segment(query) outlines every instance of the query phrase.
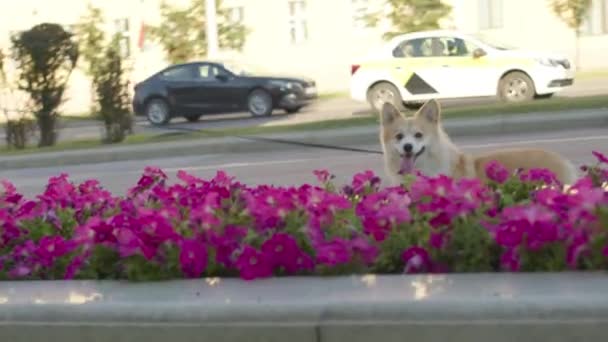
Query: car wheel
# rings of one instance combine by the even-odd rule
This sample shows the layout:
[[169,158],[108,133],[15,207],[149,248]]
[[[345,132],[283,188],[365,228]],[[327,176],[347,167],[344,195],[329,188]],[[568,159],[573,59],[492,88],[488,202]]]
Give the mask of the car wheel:
[[148,120],[151,124],[159,126],[167,124],[171,119],[170,111],[168,104],[164,100],[158,99],[153,99],[147,104],[145,113]]
[[499,84],[498,95],[501,100],[507,102],[522,102],[532,100],[535,95],[535,89],[533,81],[525,74],[521,72],[511,72],[502,78]]
[[554,94],[555,93],[549,93],[547,94],[539,94],[541,95],[537,94],[536,97],[535,95],[536,99],[547,99],[551,98]]
[[273,109],[271,96],[266,91],[262,90],[255,90],[249,95],[247,103],[249,111],[253,117],[260,117],[267,116],[271,115]]
[[301,106],[297,106],[295,107],[289,107],[285,108],[285,111],[290,114],[293,114],[299,112],[302,107]]
[[190,122],[196,122],[200,120],[201,116],[202,115],[185,115],[186,120]]
[[403,101],[399,92],[397,88],[391,84],[387,82],[383,82],[378,84],[377,84],[370,89],[368,93],[368,101],[373,109],[377,112],[381,111],[383,105],[387,102],[389,102],[396,106],[400,110],[403,106]]

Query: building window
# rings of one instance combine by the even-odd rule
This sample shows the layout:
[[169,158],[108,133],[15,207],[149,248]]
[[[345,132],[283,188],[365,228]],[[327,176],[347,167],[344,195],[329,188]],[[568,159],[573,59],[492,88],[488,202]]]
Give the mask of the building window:
[[367,27],[366,17],[368,13],[368,9],[370,5],[368,0],[351,0],[352,13],[353,25],[356,29],[362,29]]
[[306,17],[306,2],[302,0],[297,1],[288,1],[289,9],[289,20],[288,20],[290,35],[290,39],[292,44],[298,44],[306,41],[308,37],[308,33]]
[[130,41],[130,34],[129,19],[125,18],[121,19],[114,20],[115,29],[115,33],[119,36],[119,47],[121,55],[124,59],[130,57],[131,48]]
[[483,30],[484,29],[492,29],[501,28],[503,25],[503,9],[504,9],[502,0],[478,0],[479,7],[479,28]]
[[229,8],[229,12],[228,19],[231,23],[242,23],[244,20],[244,8],[242,7],[231,7],[233,8]]
[[590,7],[589,11],[586,16],[585,20],[581,26],[581,34],[586,35],[597,35],[608,34],[608,0],[593,0]]

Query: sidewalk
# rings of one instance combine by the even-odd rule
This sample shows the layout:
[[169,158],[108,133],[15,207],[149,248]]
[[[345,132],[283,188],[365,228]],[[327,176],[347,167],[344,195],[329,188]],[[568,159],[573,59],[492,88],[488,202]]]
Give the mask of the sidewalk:
[[[348,128],[271,134],[257,138],[280,140],[281,141],[265,141],[255,138],[226,136],[218,138],[204,138],[192,140],[152,143],[137,145],[107,146],[91,149],[26,154],[0,157],[0,169],[14,169],[116,161],[148,159],[212,153],[243,153],[295,149],[302,149],[301,143],[351,147],[361,145],[373,145],[378,144],[379,127],[375,125]],[[527,115],[503,115],[472,119],[446,119],[443,125],[450,136],[465,136],[503,134],[511,134],[521,132],[545,131],[608,126],[608,111],[604,109],[572,111],[549,113],[531,113]],[[291,144],[287,142],[295,142],[301,144]]]

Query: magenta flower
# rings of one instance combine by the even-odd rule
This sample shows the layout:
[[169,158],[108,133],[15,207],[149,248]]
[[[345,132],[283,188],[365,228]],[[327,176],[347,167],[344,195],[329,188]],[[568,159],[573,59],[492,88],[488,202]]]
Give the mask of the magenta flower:
[[362,236],[357,236],[350,241],[351,247],[353,253],[361,257],[365,265],[371,265],[375,263],[380,253],[380,251],[378,247],[370,242],[369,240]]
[[363,171],[365,172],[354,174],[352,182],[352,188],[355,194],[362,194],[366,187],[370,187],[375,190],[380,184],[380,178],[376,176],[374,172],[370,170]]
[[313,173],[316,177],[318,181],[322,184],[324,184],[330,181],[333,177],[327,170],[314,170]]
[[582,231],[579,231],[574,234],[572,238],[567,247],[566,256],[566,262],[568,266],[572,269],[577,269],[580,261],[580,257],[588,251],[588,247],[589,239],[586,233]]
[[207,267],[208,255],[205,244],[194,239],[190,239],[181,241],[181,246],[179,260],[181,269],[185,276],[189,278],[197,278],[201,276]]
[[485,168],[485,172],[487,176],[490,180],[494,181],[500,184],[502,184],[508,179],[510,175],[508,170],[501,164],[497,160],[493,160],[486,164]]
[[402,254],[401,259],[404,264],[404,272],[409,274],[410,273],[420,273],[429,272],[432,268],[432,262],[430,256],[427,251],[423,248],[418,246],[412,246],[405,250]]
[[521,263],[519,255],[515,248],[509,248],[503,252],[500,258],[500,264],[502,269],[507,271],[514,272],[519,271],[521,267]]
[[446,234],[441,232],[431,232],[429,239],[429,245],[434,248],[437,249],[442,249],[444,246],[446,242]]
[[38,243],[37,249],[35,252],[38,259],[39,264],[45,267],[52,267],[56,259],[66,254],[70,251],[68,245],[62,236],[43,236]]
[[349,247],[349,243],[341,238],[336,238],[329,242],[322,243],[316,247],[316,258],[317,263],[329,266],[333,266],[350,263],[352,257],[352,253]]
[[592,154],[595,156],[599,163],[608,164],[608,157],[600,152],[598,151],[592,151]]
[[236,267],[238,270],[242,279],[247,280],[251,280],[259,278],[263,278],[272,276],[272,265],[265,254],[261,252],[249,245],[245,245],[242,250],[236,262]]
[[528,182],[537,182],[548,185],[555,184],[560,184],[560,183],[554,173],[547,169],[531,169],[521,173],[519,177],[521,181]]
[[276,233],[263,243],[261,247],[262,252],[270,261],[273,268],[282,268],[289,273],[294,273],[298,271],[297,260],[301,253],[296,241],[292,236],[284,233]]
[[86,254],[82,254],[75,257],[71,261],[66,268],[66,271],[64,275],[64,280],[69,280],[74,279],[80,270],[84,265],[89,255],[87,252]]

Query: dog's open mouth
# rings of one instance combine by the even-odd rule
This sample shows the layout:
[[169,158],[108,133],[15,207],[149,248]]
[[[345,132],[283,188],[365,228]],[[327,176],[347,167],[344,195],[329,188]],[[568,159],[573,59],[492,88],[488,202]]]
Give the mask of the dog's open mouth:
[[420,151],[415,154],[411,152],[403,154],[402,157],[401,164],[399,172],[399,174],[403,175],[406,174],[410,174],[414,172],[415,164],[417,158],[425,151],[425,147],[423,146],[420,150]]

